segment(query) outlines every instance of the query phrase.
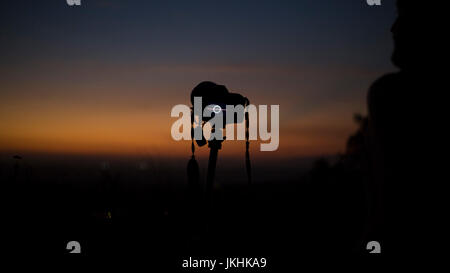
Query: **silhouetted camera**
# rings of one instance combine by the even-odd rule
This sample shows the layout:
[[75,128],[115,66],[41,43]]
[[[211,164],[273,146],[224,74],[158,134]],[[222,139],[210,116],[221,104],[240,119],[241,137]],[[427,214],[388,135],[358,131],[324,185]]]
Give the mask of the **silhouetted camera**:
[[[191,102],[194,106],[194,97],[202,97],[202,107],[201,105],[203,119],[205,122],[209,120],[215,116],[221,114],[223,115],[223,126],[225,127],[226,124],[239,123],[243,122],[244,116],[244,112],[240,113],[237,111],[235,112],[233,120],[226,120],[226,106],[229,105],[238,106],[236,105],[241,105],[245,108],[249,104],[249,100],[245,97],[239,94],[235,93],[230,93],[224,85],[219,85],[212,82],[205,81],[200,83],[192,90],[191,95]],[[209,113],[206,115],[212,115],[209,117],[205,116],[203,113]]]

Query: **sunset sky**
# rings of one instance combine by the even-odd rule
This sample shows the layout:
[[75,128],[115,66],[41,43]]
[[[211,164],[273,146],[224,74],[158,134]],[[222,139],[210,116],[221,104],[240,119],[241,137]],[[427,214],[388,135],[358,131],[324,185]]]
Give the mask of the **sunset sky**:
[[[37,1],[10,0],[2,3],[0,14],[0,151],[17,152],[150,154],[189,155],[189,142],[176,142],[171,138],[170,129],[175,119],[170,117],[171,108],[177,104],[189,104],[189,92],[201,81],[207,80],[226,85],[230,91],[242,93],[254,104],[280,104],[280,146],[277,152],[259,152],[259,145],[251,145],[254,156],[311,156],[343,152],[347,137],[357,129],[352,119],[354,113],[366,113],[366,94],[371,83],[383,74],[395,70],[389,61],[392,50],[390,27],[395,17],[394,1],[382,1],[382,7],[368,6],[365,0],[227,1],[198,1],[194,0],[156,1],[82,0],[81,7],[69,7],[65,0]],[[243,142],[225,143],[223,153],[232,155],[243,152]]]

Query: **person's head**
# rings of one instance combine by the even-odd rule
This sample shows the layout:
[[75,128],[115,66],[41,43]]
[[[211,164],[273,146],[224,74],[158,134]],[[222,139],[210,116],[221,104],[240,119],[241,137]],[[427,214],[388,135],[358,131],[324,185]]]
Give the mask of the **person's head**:
[[429,53],[426,47],[430,42],[427,36],[428,31],[430,31],[427,26],[428,23],[425,18],[429,15],[424,7],[425,3],[420,1],[410,0],[398,0],[397,3],[398,16],[391,29],[393,35],[394,45],[394,51],[392,57],[392,62],[401,69],[409,69],[419,67],[425,63]]

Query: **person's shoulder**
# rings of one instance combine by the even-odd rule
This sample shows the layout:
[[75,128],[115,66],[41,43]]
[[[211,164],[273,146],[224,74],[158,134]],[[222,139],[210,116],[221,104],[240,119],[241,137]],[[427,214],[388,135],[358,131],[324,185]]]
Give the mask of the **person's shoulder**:
[[369,91],[370,93],[375,92],[385,92],[397,87],[402,78],[403,78],[402,73],[398,72],[396,73],[392,73],[386,74],[380,77],[376,80],[372,84]]
[[392,98],[395,94],[395,91],[399,89],[399,85],[401,84],[403,76],[401,72],[393,73],[386,74],[377,79],[374,83],[370,86],[368,96],[368,101],[369,105],[374,103],[378,104],[378,102],[383,101],[388,97]]

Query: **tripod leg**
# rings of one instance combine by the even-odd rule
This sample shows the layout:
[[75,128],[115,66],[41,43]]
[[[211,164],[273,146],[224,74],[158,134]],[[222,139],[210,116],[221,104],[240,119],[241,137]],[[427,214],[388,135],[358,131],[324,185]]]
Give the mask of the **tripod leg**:
[[219,148],[211,147],[210,152],[208,165],[207,176],[207,183],[206,188],[207,200],[208,204],[207,205],[210,211],[212,208],[212,202],[213,188],[215,173],[216,166]]

